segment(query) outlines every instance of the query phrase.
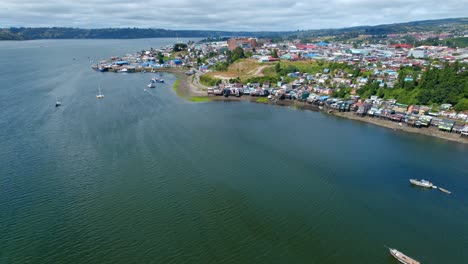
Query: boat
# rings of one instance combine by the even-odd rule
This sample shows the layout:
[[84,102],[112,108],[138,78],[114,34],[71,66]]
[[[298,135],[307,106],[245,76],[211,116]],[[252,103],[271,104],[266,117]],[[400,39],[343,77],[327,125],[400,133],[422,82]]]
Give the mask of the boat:
[[449,194],[451,194],[451,192],[443,188],[439,187],[438,189],[443,192]]
[[407,256],[401,252],[397,250],[392,248],[388,248],[390,252],[390,254],[400,262],[404,264],[420,264],[420,262],[411,258],[412,257]]
[[152,80],[150,81],[157,83],[164,83],[164,79],[160,78],[152,78]]
[[152,82],[148,84],[147,87],[151,88],[155,88],[155,84],[156,83]]
[[56,97],[56,102],[55,107],[57,107],[61,106],[61,102],[59,101],[57,95]]
[[437,186],[435,186],[430,182],[423,179],[419,181],[420,180],[413,179],[411,179],[409,180],[411,184],[422,187],[429,188],[437,188]]
[[96,96],[97,99],[103,99],[104,97],[105,96],[101,93],[100,86],[99,87],[99,94],[97,95]]

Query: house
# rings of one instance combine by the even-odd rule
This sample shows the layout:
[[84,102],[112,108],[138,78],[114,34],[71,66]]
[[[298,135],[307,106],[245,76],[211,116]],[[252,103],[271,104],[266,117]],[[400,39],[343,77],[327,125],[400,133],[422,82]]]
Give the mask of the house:
[[444,119],[440,121],[439,124],[438,128],[441,130],[449,132],[452,132],[452,130],[455,124],[455,122],[454,120]]
[[170,60],[168,63],[169,65],[174,66],[179,66],[183,64],[181,60],[175,59],[174,60]]
[[256,47],[257,47],[257,39],[253,38],[232,38],[227,41],[228,47],[228,49],[232,51],[233,50],[238,47],[242,47],[241,48],[250,50]]
[[454,126],[453,127],[452,132],[461,134],[462,130],[465,128],[465,124],[463,123],[455,122]]
[[407,55],[407,57],[422,58],[426,58],[427,56],[427,52],[424,50],[416,49],[418,50],[410,50]]
[[428,125],[430,125],[433,118],[433,117],[425,115],[424,115],[419,118],[419,119],[421,126],[428,127],[430,126]]
[[468,136],[468,125],[465,125],[463,129],[462,128],[460,132],[462,136]]

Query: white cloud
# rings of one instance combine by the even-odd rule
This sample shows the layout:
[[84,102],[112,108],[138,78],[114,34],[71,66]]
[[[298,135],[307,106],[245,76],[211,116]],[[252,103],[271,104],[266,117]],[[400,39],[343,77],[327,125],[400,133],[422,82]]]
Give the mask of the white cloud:
[[255,31],[264,30],[277,31],[303,29],[312,29],[346,27],[360,25],[372,25],[403,22],[409,21],[466,16],[468,0],[448,0],[444,1],[424,0],[392,0],[340,0],[318,1],[297,1],[287,0],[279,1],[249,0],[223,1],[201,0],[197,1],[181,0],[162,1],[154,0],[143,0],[136,2],[131,2],[127,0],[50,0],[46,1],[26,0],[0,0],[0,27],[21,26],[29,27],[50,26],[59,26],[90,28],[115,27],[132,27],[178,29],[225,30],[242,30]]

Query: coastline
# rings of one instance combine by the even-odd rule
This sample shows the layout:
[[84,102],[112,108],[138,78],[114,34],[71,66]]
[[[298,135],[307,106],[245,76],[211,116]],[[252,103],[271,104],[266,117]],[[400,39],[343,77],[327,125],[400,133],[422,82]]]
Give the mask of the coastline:
[[396,122],[385,120],[375,117],[371,117],[367,116],[361,117],[354,114],[354,112],[334,112],[330,114],[337,117],[349,119],[367,123],[391,129],[395,131],[399,131],[403,132],[416,134],[420,134],[437,138],[465,144],[468,144],[468,137],[462,137],[460,134],[444,132],[434,127],[424,128],[419,128],[408,126],[404,124],[400,126],[398,122]]
[[258,99],[263,97],[257,97],[245,96],[237,97],[211,96],[207,96],[205,87],[195,81],[198,77],[194,75],[188,76],[181,72],[169,71],[177,76],[178,84],[174,89],[178,95],[190,101],[196,102],[219,101],[227,101],[231,102],[236,101],[246,101],[256,103],[275,105],[281,106],[292,107],[299,109],[315,111],[320,111],[336,117],[359,121],[407,133],[420,134],[460,143],[468,144],[468,137],[461,137],[460,134],[443,132],[434,127],[424,128],[417,128],[409,126],[405,124],[401,125],[399,123],[368,116],[361,117],[354,114],[354,112],[336,112],[328,113],[317,106],[305,102],[289,100],[269,100],[267,101]]

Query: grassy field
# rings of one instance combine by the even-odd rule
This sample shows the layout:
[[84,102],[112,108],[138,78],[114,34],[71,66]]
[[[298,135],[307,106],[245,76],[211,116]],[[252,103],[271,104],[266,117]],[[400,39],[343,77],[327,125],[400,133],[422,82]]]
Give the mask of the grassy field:
[[189,101],[194,102],[206,102],[211,101],[211,98],[207,96],[195,96],[187,98]]
[[268,103],[269,99],[266,97],[259,97],[261,98],[257,98],[256,101],[258,103]]
[[256,60],[250,59],[243,59],[237,61],[230,65],[227,71],[218,71],[206,74],[210,77],[214,78],[227,80],[232,79],[239,77],[243,81],[249,78],[257,76],[264,76],[264,71],[268,70],[274,67],[274,63],[260,63]]
[[280,63],[282,69],[285,69],[289,67],[294,67],[301,72],[305,72],[314,74],[319,72],[323,72],[323,69],[326,68],[327,63],[319,62],[313,60],[301,61],[286,61],[266,63],[261,63],[255,60],[251,59],[242,59],[230,65],[227,71],[217,71],[206,74],[207,79],[212,80],[225,80],[234,79],[239,77],[241,81],[245,81],[250,78],[255,77],[269,76],[273,77],[277,77],[277,73],[275,70],[275,64]]
[[311,73],[315,73],[322,72],[324,67],[324,63],[320,63],[314,60],[306,60],[304,61],[282,61],[280,62],[281,68],[287,68],[288,66],[292,66],[296,67],[299,71],[304,72]]

